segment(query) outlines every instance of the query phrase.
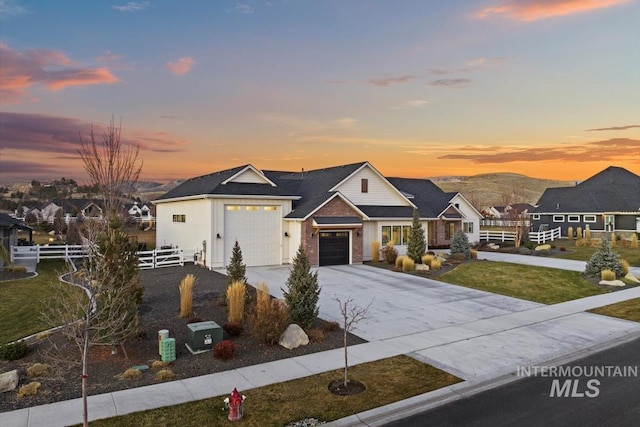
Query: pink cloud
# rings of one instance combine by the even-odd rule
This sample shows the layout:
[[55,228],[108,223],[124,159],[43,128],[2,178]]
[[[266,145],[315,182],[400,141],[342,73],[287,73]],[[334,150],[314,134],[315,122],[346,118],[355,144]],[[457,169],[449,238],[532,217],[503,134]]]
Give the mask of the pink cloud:
[[406,83],[411,81],[415,79],[415,77],[408,75],[403,75],[405,76],[393,77],[373,78],[368,80],[367,83],[377,86],[381,87],[385,87],[389,86],[393,84],[402,83]]
[[57,91],[72,86],[82,86],[109,83],[115,83],[119,81],[107,68],[89,68],[76,65],[63,52],[38,49],[29,49],[22,51],[13,50],[0,41],[0,56],[2,60],[0,64],[0,95],[4,102],[11,103],[22,102],[28,95],[28,89],[36,84],[40,84],[53,91]]
[[173,61],[169,61],[165,64],[165,68],[166,68],[172,73],[178,75],[182,75],[187,74],[191,70],[193,66],[195,61],[190,57],[183,57]]
[[481,10],[475,14],[476,18],[481,19],[496,15],[502,15],[514,20],[525,21],[532,21],[557,16],[562,16],[614,6],[629,2],[629,0],[526,0],[504,0],[498,4]]

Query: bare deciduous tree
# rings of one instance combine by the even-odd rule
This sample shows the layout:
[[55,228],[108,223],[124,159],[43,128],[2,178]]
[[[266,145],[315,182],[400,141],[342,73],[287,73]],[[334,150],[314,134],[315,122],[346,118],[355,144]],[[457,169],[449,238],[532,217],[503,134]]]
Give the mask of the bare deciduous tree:
[[345,362],[343,384],[346,389],[348,382],[348,333],[351,332],[357,323],[367,318],[367,314],[373,302],[372,300],[366,307],[357,306],[353,304],[353,298],[348,297],[343,301],[336,297],[334,299],[339,305],[343,321],[343,334],[344,356],[344,360]]

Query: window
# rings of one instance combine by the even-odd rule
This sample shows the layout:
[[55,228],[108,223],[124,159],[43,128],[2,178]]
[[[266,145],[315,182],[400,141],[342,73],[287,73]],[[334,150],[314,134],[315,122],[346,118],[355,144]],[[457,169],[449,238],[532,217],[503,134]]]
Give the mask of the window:
[[185,223],[186,221],[186,215],[184,214],[173,214],[172,219],[173,222],[176,223]]
[[533,220],[540,220],[540,214],[533,214],[532,216]]
[[450,241],[455,233],[455,223],[453,222],[448,222],[446,223],[445,224],[445,239]]
[[474,231],[473,222],[463,222],[463,231],[466,233],[473,233]]
[[408,243],[411,226],[406,226],[394,225],[392,226],[382,226],[381,230],[382,240],[382,245],[387,245],[391,240],[394,245],[407,245]]
[[565,216],[563,215],[553,215],[553,222],[564,222],[565,220]]
[[568,222],[580,222],[580,215],[568,215],[568,219],[567,217]]
[[264,206],[264,210],[267,211],[276,211],[277,209],[277,207],[275,206]]
[[361,192],[364,193],[368,193],[368,179],[361,179]]
[[583,220],[586,223],[595,223],[596,221],[596,215],[584,215]]
[[245,209],[248,211],[256,211],[260,210],[260,206],[245,206]]
[[226,208],[227,211],[237,211],[241,210],[241,206],[233,205],[227,205]]

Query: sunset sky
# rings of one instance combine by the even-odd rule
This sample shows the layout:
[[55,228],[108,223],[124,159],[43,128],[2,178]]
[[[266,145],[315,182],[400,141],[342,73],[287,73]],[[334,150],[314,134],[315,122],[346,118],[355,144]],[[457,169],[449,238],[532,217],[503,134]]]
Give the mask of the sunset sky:
[[191,177],[249,163],[260,169],[300,171],[368,160],[386,176],[428,177],[513,171],[534,177],[573,180],[585,179],[611,165],[622,166],[640,175],[640,0],[241,0],[142,1],[94,0],[0,0],[0,185],[20,181],[72,178],[83,184],[88,180],[78,155],[79,134],[87,137],[91,124],[99,136],[112,116],[121,123],[124,142],[139,145],[144,165],[141,179],[160,181]]

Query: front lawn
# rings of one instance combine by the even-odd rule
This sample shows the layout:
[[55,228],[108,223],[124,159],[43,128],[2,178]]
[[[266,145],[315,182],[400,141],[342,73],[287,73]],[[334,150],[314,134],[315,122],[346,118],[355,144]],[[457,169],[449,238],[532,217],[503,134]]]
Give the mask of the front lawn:
[[30,278],[0,282],[0,317],[2,325],[0,329],[0,344],[11,342],[42,331],[50,327],[42,318],[41,314],[45,306],[55,302],[58,295],[56,284],[59,275],[65,271],[65,263],[61,261],[46,260],[39,263],[37,267],[37,276]]
[[[283,383],[279,383],[246,391],[238,390],[246,396],[243,420],[239,424],[243,426],[252,427],[284,426],[288,423],[306,418],[315,418],[322,421],[331,421],[408,398],[457,383],[461,380],[450,374],[405,356],[399,356],[355,366],[349,369],[349,378],[364,383],[367,389],[359,394],[345,397],[332,394],[328,389],[328,385],[331,381],[342,378],[343,370],[336,370]],[[91,426],[102,427],[130,426],[149,427],[161,425],[187,427],[228,425],[227,412],[223,407],[223,400],[227,395],[213,398],[91,422]]]
[[640,298],[637,298],[629,300],[597,308],[589,311],[593,313],[609,316],[632,321],[640,322]]
[[487,261],[474,261],[461,264],[453,270],[438,277],[437,280],[484,291],[546,304],[553,304],[600,294],[607,293],[607,290],[593,284],[584,279],[579,272],[568,271],[557,269],[507,263]]
[[[565,251],[555,252],[552,256],[556,258],[568,259],[584,261],[588,261],[599,246],[593,247],[575,246],[575,240],[562,239],[552,242],[548,242],[559,248],[565,248]],[[640,248],[632,248],[628,246],[623,247],[619,243],[612,249],[619,254],[621,258],[627,260],[631,266],[636,266],[640,267]]]

